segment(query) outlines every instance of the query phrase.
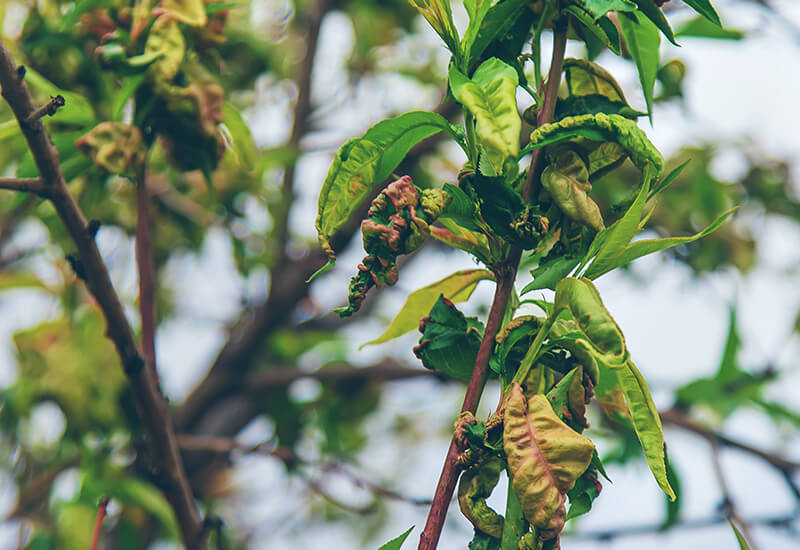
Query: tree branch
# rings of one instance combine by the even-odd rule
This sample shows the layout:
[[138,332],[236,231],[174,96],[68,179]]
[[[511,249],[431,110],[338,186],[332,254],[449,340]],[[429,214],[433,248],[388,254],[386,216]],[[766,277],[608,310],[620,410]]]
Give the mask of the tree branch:
[[112,285],[107,270],[88,227],[87,221],[70,193],[60,167],[57,152],[41,120],[27,121],[36,108],[25,83],[18,75],[18,69],[2,39],[0,39],[0,83],[2,95],[12,109],[30,149],[47,194],[75,245],[86,274],[86,284],[103,312],[107,323],[107,335],[115,345],[124,370],[130,383],[143,430],[147,436],[150,462],[155,475],[162,480],[161,488],[174,511],[186,546],[195,549],[204,549],[202,525],[183,468],[166,403],[157,381],[144,367],[144,363],[118,297]]
[[31,193],[44,198],[48,190],[40,178],[0,178],[0,189]]
[[150,216],[150,197],[146,183],[147,174],[144,167],[136,183],[137,215],[135,234],[135,252],[139,283],[139,308],[141,323],[141,344],[145,361],[154,379],[158,379],[158,372],[156,367],[155,344],[156,316],[156,276],[154,262],[154,253],[152,233],[152,222]]

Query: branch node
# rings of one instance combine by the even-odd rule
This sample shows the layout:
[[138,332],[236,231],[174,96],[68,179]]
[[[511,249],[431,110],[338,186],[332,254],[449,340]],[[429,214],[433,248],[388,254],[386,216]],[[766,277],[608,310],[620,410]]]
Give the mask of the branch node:
[[27,70],[25,66],[21,65],[17,67],[17,78],[21,81],[23,80],[26,74]]
[[123,368],[126,374],[130,377],[136,376],[139,372],[143,368],[145,364],[144,360],[140,354],[136,353],[124,360],[123,364]]
[[24,122],[29,126],[46,115],[49,116],[53,116],[59,108],[65,105],[65,98],[59,94],[54,97],[51,96],[51,100],[46,104],[30,113]]
[[70,253],[65,257],[71,268],[77,277],[82,281],[87,282],[87,275],[83,264],[78,255],[74,253]]

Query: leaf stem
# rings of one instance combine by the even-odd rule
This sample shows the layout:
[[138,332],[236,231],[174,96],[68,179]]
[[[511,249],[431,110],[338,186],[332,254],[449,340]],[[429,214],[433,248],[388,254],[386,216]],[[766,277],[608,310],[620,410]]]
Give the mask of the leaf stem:
[[102,525],[106,515],[108,505],[110,500],[110,496],[103,496],[98,503],[98,508],[90,548],[90,550],[96,550],[102,529]]

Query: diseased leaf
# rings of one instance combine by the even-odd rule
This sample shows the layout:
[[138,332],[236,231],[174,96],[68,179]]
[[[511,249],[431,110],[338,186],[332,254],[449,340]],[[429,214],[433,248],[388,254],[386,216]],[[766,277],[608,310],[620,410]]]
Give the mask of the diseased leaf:
[[659,486],[671,500],[675,499],[676,495],[669,483],[666,470],[663,431],[660,418],[644,378],[632,362],[628,361],[623,368],[614,369],[628,407],[633,425],[642,447],[647,462]]
[[145,46],[145,54],[159,56],[157,60],[149,67],[148,72],[154,79],[157,85],[165,85],[175,77],[183,61],[186,49],[186,44],[178,22],[167,14],[157,17],[150,29]]
[[627,101],[621,88],[612,75],[599,65],[588,60],[568,58],[564,62],[564,79],[567,90],[566,97],[558,99],[555,116],[556,121],[568,116],[576,116],[586,114],[595,114],[601,112],[608,114],[618,114],[628,118],[634,119],[644,114],[631,108]]
[[589,172],[583,159],[575,152],[571,150],[566,150],[559,153],[554,160],[545,169],[541,177],[542,187],[546,190],[560,210],[569,218],[597,231],[602,231],[605,227],[602,215],[598,206],[590,197],[591,184],[589,180]]
[[484,233],[470,230],[463,227],[451,219],[444,217],[440,217],[437,221],[442,227],[435,225],[430,226],[431,236],[436,239],[452,247],[466,251],[473,255],[477,259],[487,265],[491,262],[491,253],[489,249],[487,236]]
[[486,459],[466,470],[460,477],[458,491],[458,502],[463,515],[470,521],[476,529],[498,539],[502,537],[504,518],[487,505],[486,501],[499,481],[500,474],[504,469],[503,460],[497,456],[490,456]]
[[559,419],[544,395],[534,395],[527,401],[519,384],[512,383],[505,403],[503,440],[513,487],[525,516],[538,531],[542,540],[549,540],[557,536],[563,528],[566,516],[565,504],[566,494],[590,465],[594,447],[591,441],[571,429]]
[[190,26],[199,27],[205,26],[207,22],[205,3],[203,0],[164,0],[162,4],[164,8],[168,10],[171,16],[177,20]]
[[509,378],[515,372],[541,325],[540,320],[532,316],[522,316],[511,320],[503,326],[496,336],[497,345],[489,363],[491,369],[499,375]]
[[653,96],[656,77],[659,65],[659,53],[660,37],[659,32],[655,25],[638,12],[631,13],[620,13],[619,18],[620,29],[628,49],[636,65],[646,104],[648,115],[652,120]]
[[75,147],[86,155],[90,157],[96,165],[110,173],[136,179],[144,169],[146,152],[141,133],[138,127],[120,122],[102,122],[75,142]]
[[316,224],[320,245],[329,257],[329,264],[317,273],[312,278],[331,267],[335,260],[335,255],[329,243],[330,238],[349,218],[370,193],[373,187],[383,182],[397,167],[411,148],[424,139],[444,130],[456,135],[445,118],[435,113],[417,111],[407,113],[381,122],[369,129],[362,138],[356,138],[348,141],[338,151],[324,181],[319,197]]
[[709,1],[710,0],[684,0],[684,2],[709,21],[721,27],[721,21],[716,11]]
[[659,178],[663,170],[663,157],[635,122],[619,115],[599,113],[567,117],[555,123],[545,124],[532,132],[530,149],[535,149],[574,139],[580,137],[596,141],[617,143],[630,155],[631,161],[643,172],[647,164],[651,166],[654,172],[653,178]]
[[436,282],[415,291],[409,294],[404,304],[387,329],[378,337],[362,345],[361,347],[383,343],[391,340],[418,328],[420,319],[429,313],[440,295],[456,303],[468,300],[480,280],[494,280],[494,276],[490,271],[483,269],[468,270],[458,271]]
[[554,387],[548,392],[546,396],[556,415],[572,429],[580,433],[587,427],[585,391],[583,385],[583,370],[582,366],[577,366],[564,375]]
[[516,88],[518,84],[518,76],[516,70],[497,58],[490,58],[481,64],[470,79],[452,64],[449,73],[449,84],[454,96],[475,118],[477,132],[487,160],[496,174],[503,174],[506,161],[511,158],[516,159],[519,152],[519,136],[521,129],[521,121],[516,102]]
[[413,350],[415,355],[422,360],[424,367],[441,372],[457,379],[466,381],[470,379],[482,337],[483,325],[475,318],[466,318],[451,301],[440,295],[429,314],[420,321],[419,329],[422,334],[419,343]]
[[381,546],[378,550],[399,550],[406,539],[411,532],[415,526],[411,526],[409,529],[399,536],[393,539]]
[[600,494],[602,487],[597,477],[597,472],[591,467],[587,472],[582,475],[576,482],[573,488],[567,493],[570,504],[566,519],[569,520],[587,513],[591,510],[593,502]]

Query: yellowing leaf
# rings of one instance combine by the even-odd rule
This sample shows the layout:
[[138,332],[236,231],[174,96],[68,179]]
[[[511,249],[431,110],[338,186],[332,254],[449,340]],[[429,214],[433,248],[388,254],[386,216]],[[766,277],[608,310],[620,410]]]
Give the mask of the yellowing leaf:
[[555,537],[563,528],[566,515],[565,506],[566,494],[590,465],[594,446],[591,441],[569,428],[553,411],[546,397],[542,395],[534,395],[527,402],[518,383],[512,383],[505,406],[503,440],[513,487],[525,516],[539,531],[540,536],[545,540]]
[[403,335],[418,328],[419,320],[428,314],[440,295],[456,303],[468,300],[480,280],[494,280],[494,276],[490,271],[483,269],[468,270],[458,271],[436,282],[412,292],[408,297],[400,311],[395,317],[388,328],[378,337],[362,345],[361,347],[383,343]]
[[151,65],[148,70],[155,78],[158,83],[165,83],[175,77],[184,58],[186,46],[184,37],[176,20],[165,14],[158,17],[150,29],[145,46],[145,54],[152,55],[160,55],[160,58]]
[[167,9],[172,17],[183,23],[191,26],[200,27],[205,26],[207,22],[207,18],[205,10],[205,4],[203,0],[164,0],[163,7]]

